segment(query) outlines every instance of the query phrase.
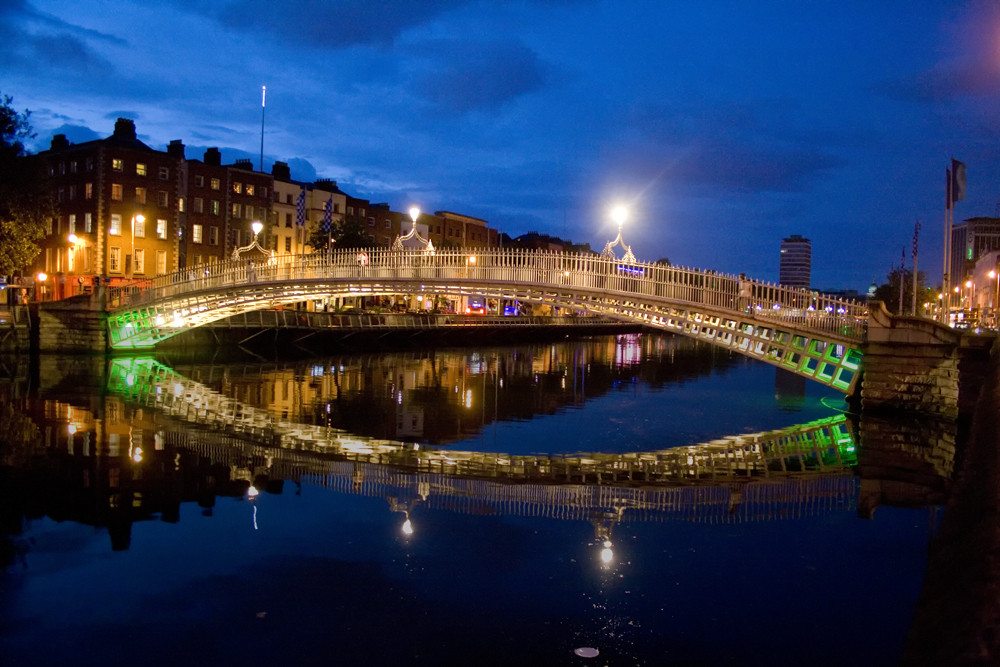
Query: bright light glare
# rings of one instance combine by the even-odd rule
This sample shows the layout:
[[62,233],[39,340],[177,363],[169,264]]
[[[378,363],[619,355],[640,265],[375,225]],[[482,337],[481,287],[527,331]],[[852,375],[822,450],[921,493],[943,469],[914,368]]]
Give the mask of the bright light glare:
[[415,224],[420,214],[420,209],[417,207],[411,207],[409,210],[409,215]]
[[263,224],[259,221],[252,221],[251,228],[255,236],[259,234],[263,228]]
[[614,555],[613,551],[610,547],[606,547],[602,549],[600,557],[603,564],[606,565],[610,564],[613,560]]
[[403,533],[408,536],[413,534],[414,531],[411,523],[410,519],[406,519],[403,523],[401,529]]
[[619,227],[623,225],[628,216],[628,210],[625,206],[621,205],[616,205],[612,210],[612,219],[616,222]]
[[257,497],[260,493],[258,489],[251,485],[247,491],[247,496],[252,499]]

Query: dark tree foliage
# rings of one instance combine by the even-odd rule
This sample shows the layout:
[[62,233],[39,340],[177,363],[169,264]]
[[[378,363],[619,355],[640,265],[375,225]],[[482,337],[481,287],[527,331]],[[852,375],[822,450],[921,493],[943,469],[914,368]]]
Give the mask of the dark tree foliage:
[[45,234],[46,220],[55,214],[54,204],[46,181],[47,177],[42,161],[36,156],[28,154],[24,142],[34,136],[28,121],[30,112],[19,113],[12,107],[12,97],[4,95],[0,97],[0,275],[11,275],[24,270],[41,250],[35,242]]
[[[887,282],[876,288],[874,299],[883,301],[890,312],[897,314],[911,314],[913,290],[913,276],[912,271],[895,268],[888,273]],[[917,303],[917,314],[920,314],[924,303],[937,303],[937,294],[933,288],[926,286],[924,273],[918,270]],[[900,281],[901,275],[903,282],[903,295],[902,310],[900,306]]]
[[368,234],[365,219],[357,216],[345,216],[333,221],[332,230],[328,232],[324,231],[321,225],[311,231],[306,242],[316,251],[323,251],[328,248],[339,249],[362,248],[369,248],[375,245],[372,237]]

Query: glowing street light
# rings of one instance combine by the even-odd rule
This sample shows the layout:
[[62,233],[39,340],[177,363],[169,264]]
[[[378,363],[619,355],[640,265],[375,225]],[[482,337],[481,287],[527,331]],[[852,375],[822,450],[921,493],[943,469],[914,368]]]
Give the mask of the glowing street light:
[[617,205],[612,210],[611,214],[613,219],[616,223],[620,231],[628,216],[628,209],[622,205]]
[[251,225],[251,228],[254,234],[254,242],[256,242],[259,234],[263,228],[263,224],[258,220],[254,220]]

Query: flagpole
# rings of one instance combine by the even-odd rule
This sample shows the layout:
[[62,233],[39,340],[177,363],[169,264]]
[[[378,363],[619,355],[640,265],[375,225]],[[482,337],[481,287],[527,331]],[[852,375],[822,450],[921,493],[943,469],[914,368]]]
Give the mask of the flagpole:
[[951,170],[950,167],[946,169],[946,207],[944,221],[943,258],[942,281],[942,294],[941,307],[942,311],[940,315],[942,323],[947,323],[951,297],[950,287],[949,264],[950,230],[950,222],[949,218],[952,204],[952,194],[951,189],[952,183]]
[[911,310],[911,315],[916,316],[917,304],[917,298],[918,282],[917,277],[918,255],[918,243],[919,231],[921,226],[919,220],[916,220],[914,228],[913,245],[912,250],[913,278],[912,285],[913,283]]
[[905,315],[904,298],[905,266],[905,246],[903,246],[901,254],[901,260],[899,281],[900,285],[899,291],[898,312],[899,315]]

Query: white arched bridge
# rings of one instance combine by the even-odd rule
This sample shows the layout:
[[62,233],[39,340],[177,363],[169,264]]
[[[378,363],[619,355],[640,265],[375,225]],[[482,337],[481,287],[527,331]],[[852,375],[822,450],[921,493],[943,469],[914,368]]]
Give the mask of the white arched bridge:
[[108,339],[112,350],[148,348],[179,333],[232,315],[325,297],[420,294],[456,297],[481,297],[552,305],[570,312],[601,315],[706,341],[807,377],[845,393],[851,393],[858,378],[867,318],[866,306],[853,301],[825,296],[807,289],[786,287],[710,271],[623,260],[601,255],[506,249],[464,249],[412,250],[372,249],[274,257],[258,262],[236,260],[195,267],[108,290]]

